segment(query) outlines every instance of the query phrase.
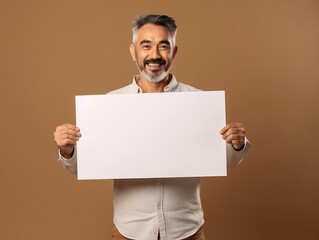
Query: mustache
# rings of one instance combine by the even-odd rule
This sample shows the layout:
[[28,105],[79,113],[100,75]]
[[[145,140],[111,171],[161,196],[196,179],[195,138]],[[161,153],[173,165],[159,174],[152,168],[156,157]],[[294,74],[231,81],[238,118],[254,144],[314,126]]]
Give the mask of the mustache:
[[154,59],[152,58],[153,59],[148,59],[144,61],[144,66],[147,64],[151,64],[149,63],[153,64],[157,64],[162,65],[166,63],[166,61],[161,58]]

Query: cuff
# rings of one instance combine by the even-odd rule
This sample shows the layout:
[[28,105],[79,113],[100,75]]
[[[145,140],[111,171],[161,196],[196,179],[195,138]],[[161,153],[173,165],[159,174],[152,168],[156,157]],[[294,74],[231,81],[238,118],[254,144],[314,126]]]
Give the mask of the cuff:
[[76,166],[76,149],[75,149],[73,154],[71,158],[67,159],[68,158],[63,157],[59,149],[58,151],[58,155],[59,157],[57,161],[59,161],[64,165],[68,167],[71,167]]
[[252,145],[248,140],[249,139],[245,138],[245,143],[243,148],[238,150],[235,150],[232,145],[232,144],[227,143],[227,162],[228,166],[235,166],[239,164],[248,153],[249,152]]

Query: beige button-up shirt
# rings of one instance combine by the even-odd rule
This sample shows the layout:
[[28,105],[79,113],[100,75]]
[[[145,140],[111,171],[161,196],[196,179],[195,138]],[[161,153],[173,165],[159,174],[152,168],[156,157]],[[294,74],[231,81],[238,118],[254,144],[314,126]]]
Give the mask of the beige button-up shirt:
[[[157,240],[160,233],[160,240],[175,240],[187,238],[195,233],[203,224],[204,220],[200,197],[200,177],[193,177],[191,178],[176,178],[154,179],[118,179],[114,180],[114,192],[113,196],[114,210],[114,223],[122,235],[130,239],[145,240]],[[227,162],[229,166],[236,166],[248,152],[251,144],[246,140],[245,147],[240,151],[235,151],[230,144],[227,144]],[[165,92],[176,92],[199,91],[199,90],[188,85],[177,82],[173,75],[170,82],[164,89]],[[139,76],[135,76],[131,84],[120,89],[110,92],[111,94],[142,93],[142,90],[138,85]],[[66,159],[59,155],[59,159],[71,172],[76,173],[76,151],[71,159]]]

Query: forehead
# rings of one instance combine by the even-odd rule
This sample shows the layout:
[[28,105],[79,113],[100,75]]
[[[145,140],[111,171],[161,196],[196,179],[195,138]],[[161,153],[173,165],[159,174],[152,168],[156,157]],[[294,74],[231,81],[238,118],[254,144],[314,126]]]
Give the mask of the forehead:
[[150,24],[145,24],[137,33],[137,43],[139,43],[142,41],[146,40],[154,42],[159,42],[165,40],[169,41],[170,39],[170,33],[168,29],[166,27],[158,25]]

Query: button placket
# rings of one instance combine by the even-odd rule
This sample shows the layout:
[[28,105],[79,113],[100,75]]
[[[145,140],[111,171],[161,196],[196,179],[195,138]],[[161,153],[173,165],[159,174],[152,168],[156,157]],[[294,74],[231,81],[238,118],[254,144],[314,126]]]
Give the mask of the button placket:
[[160,179],[158,179],[156,180],[157,196],[157,212],[159,224],[160,239],[162,240],[166,240],[166,232],[164,219],[163,206],[163,186]]

